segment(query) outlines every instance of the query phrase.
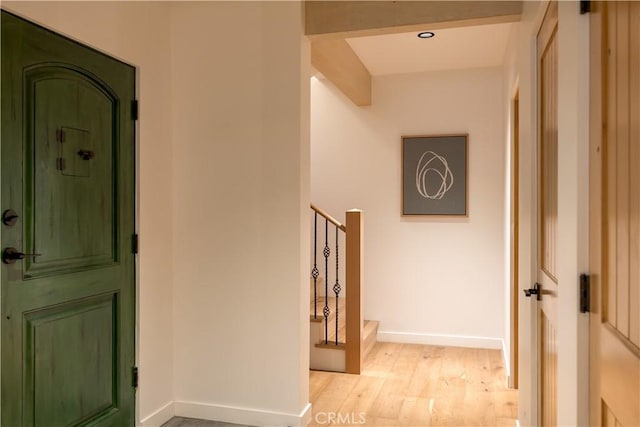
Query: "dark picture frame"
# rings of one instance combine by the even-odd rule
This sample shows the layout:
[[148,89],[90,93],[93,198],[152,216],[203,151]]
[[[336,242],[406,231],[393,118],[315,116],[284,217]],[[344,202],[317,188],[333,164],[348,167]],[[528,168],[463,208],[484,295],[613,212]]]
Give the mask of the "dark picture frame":
[[438,215],[443,216],[468,216],[468,134],[455,134],[453,135],[419,136],[402,136],[402,216]]

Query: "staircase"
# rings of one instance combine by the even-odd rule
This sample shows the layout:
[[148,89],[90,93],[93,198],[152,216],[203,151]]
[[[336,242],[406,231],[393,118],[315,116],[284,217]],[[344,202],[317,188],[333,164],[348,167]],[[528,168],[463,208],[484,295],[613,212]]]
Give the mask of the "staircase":
[[[335,344],[335,313],[330,314],[328,318],[328,323],[331,327],[328,328],[328,340],[325,340],[325,331],[324,327],[325,321],[324,316],[318,316],[314,319],[314,308],[312,299],[310,311],[310,369],[317,370],[339,372],[346,372],[345,362],[346,322],[343,316],[338,318],[338,345]],[[362,345],[363,359],[368,355],[377,341],[377,336],[379,321],[364,320],[363,325],[363,336]],[[345,298],[338,298],[339,312],[344,313],[344,308],[346,305]],[[318,307],[324,307],[324,297],[318,297]],[[336,298],[330,296],[329,301],[330,306],[335,306]]]
[[362,320],[362,297],[362,211],[347,211],[347,225],[342,224],[320,209],[312,205],[313,221],[312,255],[310,289],[310,369],[360,374],[363,359],[373,347],[376,341],[378,322]]

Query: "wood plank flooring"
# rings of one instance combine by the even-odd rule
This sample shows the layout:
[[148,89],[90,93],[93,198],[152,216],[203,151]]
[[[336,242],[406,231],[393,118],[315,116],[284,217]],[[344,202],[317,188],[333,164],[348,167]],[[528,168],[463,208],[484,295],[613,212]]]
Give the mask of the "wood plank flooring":
[[315,371],[310,371],[310,400],[314,407],[310,426],[342,425],[391,426],[457,426],[515,426],[517,415],[517,391],[506,388],[506,374],[500,350],[460,348],[380,342],[376,344],[366,359],[363,372],[361,376]]

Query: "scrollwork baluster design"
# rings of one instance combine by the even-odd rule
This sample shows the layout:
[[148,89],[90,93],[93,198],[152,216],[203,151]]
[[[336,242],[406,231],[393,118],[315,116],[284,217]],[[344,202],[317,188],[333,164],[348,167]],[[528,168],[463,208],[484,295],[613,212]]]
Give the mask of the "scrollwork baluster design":
[[328,305],[328,279],[329,281],[328,272],[329,271],[328,264],[329,258],[331,251],[328,242],[328,224],[329,220],[325,219],[325,246],[323,252],[325,259],[325,304],[323,309],[323,313],[325,318],[325,344],[328,344],[328,318],[330,314],[330,309]]

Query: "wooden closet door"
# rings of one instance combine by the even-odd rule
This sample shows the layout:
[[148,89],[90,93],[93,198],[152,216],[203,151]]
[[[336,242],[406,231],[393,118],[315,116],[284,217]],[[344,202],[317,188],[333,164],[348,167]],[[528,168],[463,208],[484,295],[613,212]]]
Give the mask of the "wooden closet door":
[[640,125],[640,2],[599,2],[594,5],[591,20],[592,33],[591,38],[592,64],[591,69],[591,99],[590,192],[590,265],[592,276],[592,311],[590,325],[590,383],[591,424],[612,427],[640,426]]
[[538,245],[539,249],[537,279],[539,290],[537,307],[538,327],[538,369],[539,381],[538,418],[541,426],[552,427],[557,425],[557,310],[558,281],[557,275],[558,196],[558,2],[550,2],[537,37],[538,69],[538,104],[539,108],[538,131]]

